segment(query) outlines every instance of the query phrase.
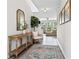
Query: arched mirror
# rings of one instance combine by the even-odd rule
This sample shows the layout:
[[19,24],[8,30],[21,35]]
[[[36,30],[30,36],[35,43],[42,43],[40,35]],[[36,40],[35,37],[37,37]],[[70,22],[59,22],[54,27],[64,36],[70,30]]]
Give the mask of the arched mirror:
[[17,24],[17,29],[18,31],[22,31],[22,30],[26,29],[25,22],[25,16],[24,12],[20,9],[19,8],[16,12],[16,16]]

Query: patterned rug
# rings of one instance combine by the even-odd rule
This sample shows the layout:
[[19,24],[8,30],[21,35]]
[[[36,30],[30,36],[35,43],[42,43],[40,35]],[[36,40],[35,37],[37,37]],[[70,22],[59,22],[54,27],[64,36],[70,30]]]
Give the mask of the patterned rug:
[[54,47],[39,47],[32,51],[29,55],[32,59],[63,59],[62,54],[59,54],[60,52],[59,48],[56,46]]

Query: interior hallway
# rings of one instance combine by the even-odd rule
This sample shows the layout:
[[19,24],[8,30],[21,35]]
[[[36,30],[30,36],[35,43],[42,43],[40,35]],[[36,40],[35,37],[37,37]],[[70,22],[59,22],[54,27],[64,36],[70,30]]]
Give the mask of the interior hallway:
[[[58,55],[62,55],[60,51],[61,48],[61,50],[65,58],[66,59],[71,59],[71,32],[70,34],[71,30],[71,13],[70,15],[71,11],[71,0],[8,0],[8,6],[7,11],[8,15],[7,20],[8,25],[7,23],[8,28],[7,26],[8,44],[8,51],[7,55],[8,53],[8,58],[12,56],[13,55],[17,56],[17,58],[19,54],[23,54],[20,52],[23,52],[24,49],[28,49],[28,51],[27,51],[20,57],[19,58],[21,59],[26,58],[24,59],[29,59],[30,57],[29,58],[29,53],[33,52],[32,51],[36,49],[37,51],[39,44],[37,45],[34,43],[33,42],[35,41],[33,36],[36,35],[35,39],[36,38],[40,37],[39,36],[40,33],[43,37],[43,34],[52,35],[52,36],[55,35],[57,36],[56,40],[55,40],[50,37],[43,38],[42,44],[39,46],[44,46],[41,48],[39,48],[39,50],[43,50],[48,51],[47,48],[44,48],[46,44],[48,48],[49,46],[47,45],[51,45],[56,47],[55,51],[53,50],[51,50],[55,52],[53,56],[53,57],[50,58],[49,56],[48,57],[45,55],[49,55],[50,54],[45,54],[41,53],[46,56],[48,59],[50,59],[54,57],[54,59],[63,59],[63,57],[61,56],[59,57]],[[36,27],[37,26],[32,27],[32,22],[34,26],[35,23],[35,22],[40,26],[40,25],[42,26],[43,24],[43,27],[40,28],[45,30],[44,31],[42,34],[41,33],[43,31],[39,30],[39,32],[37,28],[36,33],[37,34],[33,34],[34,30],[32,29]],[[42,23],[36,22],[36,21],[34,22],[31,20],[33,20],[32,16],[34,16],[38,19],[37,20],[41,22]],[[28,47],[29,46],[30,46],[33,45],[29,50]],[[32,56],[31,59],[37,59]],[[55,53],[57,52],[57,56]],[[51,56],[52,54],[50,52]],[[38,59],[40,59],[39,57]],[[46,59],[45,57],[44,59]],[[33,48],[34,46],[34,49]],[[59,48],[60,46],[60,49]],[[30,52],[29,51],[30,49]]]

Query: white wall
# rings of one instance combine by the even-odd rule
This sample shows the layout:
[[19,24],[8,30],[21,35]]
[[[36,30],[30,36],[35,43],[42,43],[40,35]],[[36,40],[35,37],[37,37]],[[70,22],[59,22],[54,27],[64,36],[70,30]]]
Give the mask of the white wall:
[[17,25],[16,20],[16,10],[19,9],[23,10],[25,14],[25,19],[26,21],[29,25],[29,30],[30,28],[30,18],[32,14],[30,7],[28,6],[25,0],[8,0],[7,5],[8,3],[7,8],[8,6],[7,10],[8,16],[7,20],[8,24],[7,23],[8,31],[8,36],[11,35],[23,33],[21,31],[17,31],[16,28],[16,23]]
[[65,57],[65,59],[71,59],[71,21],[62,25],[58,25],[57,30],[57,36],[59,44],[60,47]]
[[[57,34],[58,42],[63,54],[64,54],[65,58],[66,59],[71,59],[71,21],[70,21],[66,23],[61,25],[58,24],[57,29]],[[60,10],[59,13],[61,11],[65,4],[67,0],[62,0],[61,7],[60,6]],[[59,24],[59,19],[58,22]]]

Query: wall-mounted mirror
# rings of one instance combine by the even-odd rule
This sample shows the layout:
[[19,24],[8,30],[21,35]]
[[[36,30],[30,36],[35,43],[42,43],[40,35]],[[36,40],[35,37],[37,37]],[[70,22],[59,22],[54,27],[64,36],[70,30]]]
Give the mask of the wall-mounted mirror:
[[16,16],[17,24],[17,30],[20,31],[24,30],[26,28],[25,23],[25,16],[24,12],[20,9],[19,8],[16,12]]

